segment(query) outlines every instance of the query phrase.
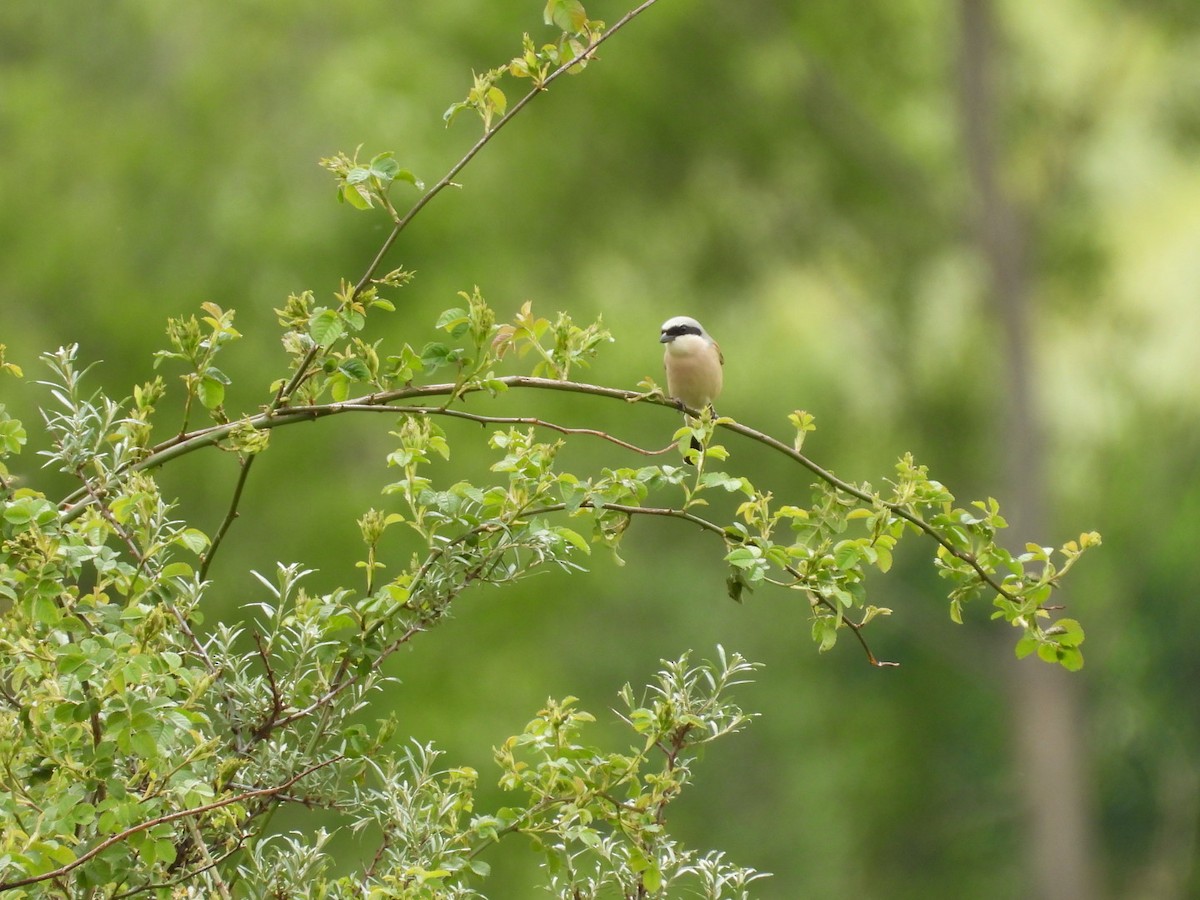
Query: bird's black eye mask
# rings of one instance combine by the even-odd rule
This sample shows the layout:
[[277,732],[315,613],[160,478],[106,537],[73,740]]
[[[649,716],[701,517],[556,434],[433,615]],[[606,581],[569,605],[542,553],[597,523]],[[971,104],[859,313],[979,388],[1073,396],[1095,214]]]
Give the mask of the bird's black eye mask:
[[700,329],[692,325],[680,324],[665,330],[663,334],[672,338],[681,336],[686,334],[701,335]]

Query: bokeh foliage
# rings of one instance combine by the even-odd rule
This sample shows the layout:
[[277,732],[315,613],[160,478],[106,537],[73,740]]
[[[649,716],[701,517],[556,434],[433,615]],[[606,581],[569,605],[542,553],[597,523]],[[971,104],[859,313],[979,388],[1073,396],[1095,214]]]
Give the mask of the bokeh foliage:
[[[851,15],[834,3],[690,5],[665,2],[604,54],[596,70],[542,99],[396,247],[393,263],[415,271],[398,330],[417,328],[478,283],[497,308],[568,309],[583,321],[601,312],[620,340],[591,373],[597,382],[628,387],[657,370],[657,323],[680,310],[702,317],[731,361],[723,410],[761,421],[807,407],[822,423],[814,450],[845,474],[875,472],[908,447],[965,494],[987,496],[1005,448],[988,426],[998,392],[994,327],[982,301],[980,264],[963,231],[969,203],[955,129],[953,10],[916,3],[873,3]],[[363,141],[367,154],[393,147],[418,177],[434,178],[475,136],[462,122],[445,131],[439,114],[470,87],[468,75],[508,58],[529,10],[460,0],[402,10],[379,3],[178,9],[155,3],[6,5],[0,21],[5,208],[0,214],[2,339],[28,374],[38,351],[78,340],[108,386],[145,381],[167,315],[188,315],[204,301],[236,308],[247,339],[227,355],[235,383],[262,384],[284,358],[269,326],[288,294],[323,285],[327,298],[382,238],[381,225],[334,206],[317,160]],[[1196,18],[1189,4],[1058,3],[1002,6],[1009,97],[1003,134],[1006,178],[1034,214],[1038,395],[1049,432],[1056,526],[1095,525],[1108,542],[1068,599],[1089,625],[1085,744],[1106,879],[1114,893],[1183,897],[1193,890],[1197,793],[1193,587],[1196,309]],[[715,587],[722,577],[676,529],[639,523],[624,569],[598,559],[588,583],[546,576],[527,590],[478,599],[451,623],[445,653],[398,661],[400,721],[460,759],[502,739],[559,684],[601,709],[617,687],[684,648],[723,642],[768,665],[743,701],[765,715],[739,746],[713,750],[704,797],[680,823],[776,877],[755,887],[762,896],[791,896],[795,884],[842,895],[1008,894],[1023,881],[1005,723],[1018,714],[979,672],[993,648],[967,615],[966,638],[941,615],[938,586],[915,574],[885,605],[912,610],[916,620],[878,652],[905,667],[875,673],[845,648],[815,660],[804,614],[761,596],[737,608]],[[278,440],[249,487],[254,500],[214,572],[231,577],[276,558],[302,560],[336,584],[358,538],[355,518],[377,498],[390,441],[376,424],[334,421],[300,444]],[[182,465],[168,489],[215,528],[235,478],[230,458]],[[602,404],[547,399],[545,415],[616,428]],[[763,456],[762,481],[787,487],[791,474]],[[3,399],[33,427],[25,390]],[[594,464],[600,451],[584,444],[566,451]]]

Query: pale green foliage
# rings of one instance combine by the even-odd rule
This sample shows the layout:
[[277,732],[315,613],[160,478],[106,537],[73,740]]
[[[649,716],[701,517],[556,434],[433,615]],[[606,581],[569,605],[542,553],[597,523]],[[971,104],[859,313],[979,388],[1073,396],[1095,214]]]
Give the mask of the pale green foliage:
[[543,90],[557,70],[576,75],[585,68],[595,46],[605,30],[605,22],[590,19],[579,0],[548,0],[544,13],[544,22],[557,28],[562,32],[556,41],[537,47],[528,34],[524,35],[522,53],[507,64],[474,76],[472,86],[464,100],[451,105],[443,115],[448,126],[461,111],[474,110],[482,121],[485,134],[490,133],[508,110],[508,98],[498,83],[507,75],[521,79],[528,78],[536,90]]
[[[629,753],[602,751],[580,741],[591,716],[556,700],[497,751],[502,785],[519,795],[510,806],[482,815],[470,799],[477,774],[461,768],[435,769],[432,747],[389,750],[395,726],[354,724],[381,683],[381,662],[440,622],[469,587],[513,583],[547,565],[578,572],[593,542],[617,549],[633,516],[666,516],[703,527],[722,542],[734,599],[767,582],[800,592],[813,611],[813,639],[826,651],[847,627],[866,645],[862,631],[884,610],[866,604],[865,570],[889,571],[895,544],[909,531],[935,538],[937,566],[952,582],[951,615],[958,618],[966,601],[990,589],[1001,617],[1024,631],[1017,650],[1077,668],[1082,631],[1073,619],[1043,626],[1049,593],[1095,536],[1066,545],[1063,564],[1036,544],[1014,557],[993,540],[1005,524],[994,499],[957,509],[950,493],[906,454],[887,493],[820,477],[808,505],[778,503],[745,476],[706,467],[736,456],[712,441],[718,429],[765,442],[822,473],[790,447],[731,420],[701,416],[694,428],[708,444],[697,464],[608,469],[590,476],[558,469],[560,441],[539,440],[536,418],[492,431],[493,480],[439,485],[425,473],[432,459],[452,457],[437,415],[468,415],[452,405],[467,392],[563,388],[646,402],[646,396],[563,380],[608,338],[599,327],[536,318],[527,307],[513,324],[498,323],[477,290],[439,318],[440,328],[465,343],[435,351],[402,347],[403,375],[356,336],[294,346],[295,370],[308,375],[294,390],[307,404],[222,422],[151,446],[150,423],[162,381],[140,387],[126,404],[84,389],[73,348],[45,356],[54,406],[44,413],[52,443],[41,455],[82,482],[80,490],[57,505],[30,488],[5,487],[0,592],[8,604],[0,633],[4,662],[3,757],[6,776],[3,884],[71,866],[58,881],[75,885],[166,884],[181,863],[201,885],[243,879],[286,894],[302,883],[333,896],[469,896],[488,869],[479,854],[506,835],[524,835],[545,855],[548,884],[560,896],[598,896],[604,890],[662,896],[676,883],[713,897],[740,896],[756,874],[682,848],[664,830],[666,806],[685,788],[698,749],[748,721],[726,694],[750,668],[735,655],[712,666],[668,663],[643,701],[623,690],[624,718],[641,742]],[[400,507],[362,515],[364,587],[309,594],[301,566],[281,565],[253,599],[254,620],[202,629],[201,598],[219,587],[197,580],[197,562],[211,549],[208,536],[176,519],[149,472],[187,449],[231,446],[243,455],[265,451],[268,429],[309,418],[381,407],[400,416],[388,462],[398,475],[384,490]],[[377,827],[383,840],[375,863],[352,878],[333,874],[320,837],[272,836],[265,826],[278,802],[352,810],[351,828]],[[385,581],[376,548],[388,527],[412,529],[427,550]],[[211,368],[214,359],[195,329],[173,325],[170,337],[186,363]],[[511,349],[534,360],[557,379],[495,375],[499,355]],[[353,361],[361,364],[364,396],[320,405]],[[744,497],[729,523],[703,517],[711,498],[731,494]],[[457,372],[454,382],[421,382],[421,376],[449,365]],[[208,318],[213,337],[229,331],[223,313]],[[313,320],[326,312],[309,301],[295,301]],[[797,413],[798,435],[812,428],[811,416]],[[201,379],[184,377],[185,390],[200,394]],[[290,335],[310,332],[298,322],[283,322]],[[443,406],[411,405],[439,395]]]
[[[475,805],[480,772],[442,763],[437,750],[371,714],[387,658],[438,627],[467,589],[515,583],[548,565],[576,573],[595,543],[616,552],[635,516],[667,517],[705,530],[728,565],[728,591],[736,601],[765,583],[793,591],[811,609],[813,639],[825,651],[849,628],[874,664],[863,630],[887,610],[867,604],[866,573],[889,571],[897,542],[908,532],[933,540],[935,566],[951,582],[950,615],[958,621],[968,600],[991,595],[998,616],[1021,630],[1017,652],[1078,669],[1083,631],[1074,619],[1049,620],[1051,591],[1098,536],[1088,532],[1056,554],[1036,544],[1015,556],[995,541],[1006,524],[994,499],[956,507],[952,494],[905,454],[884,491],[843,481],[799,453],[814,417],[798,410],[787,442],[703,410],[679,432],[690,465],[615,466],[590,474],[559,467],[560,447],[581,433],[646,456],[655,455],[598,430],[569,428],[531,416],[490,416],[463,408],[463,396],[556,390],[674,409],[655,384],[640,393],[569,380],[612,338],[599,322],[577,325],[567,313],[543,319],[527,303],[510,322],[499,322],[477,286],[433,323],[446,339],[391,347],[362,338],[375,313],[395,310],[389,295],[412,279],[403,269],[377,277],[378,259],[358,281],[345,280],[327,302],[304,290],[276,309],[288,366],[256,414],[230,415],[232,383],[217,359],[238,337],[233,312],[206,302],[202,318],[172,318],[155,364],[182,365],[183,423],[155,444],[156,407],[169,387],[160,376],[119,401],[88,387],[73,346],[47,355],[44,462],[80,485],[58,503],[8,470],[29,437],[0,407],[0,888],[11,896],[285,896],[397,898],[482,896],[488,875],[487,852],[497,842],[524,838],[541,857],[549,893],[559,897],[745,897],[760,873],[685,847],[668,832],[668,806],[686,789],[702,749],[750,722],[728,695],[754,668],[735,653],[696,665],[688,653],[664,666],[641,696],[627,685],[619,694],[632,744],[605,750],[584,737],[594,718],[569,697],[552,700],[494,753],[507,805],[486,812]],[[236,514],[243,484],[272,429],[328,416],[382,411],[395,420],[386,511],[368,510],[360,519],[363,582],[310,594],[300,564],[278,564],[240,604],[250,611],[242,622],[204,622],[204,597],[233,589],[205,575]],[[575,0],[550,0],[545,14],[562,38],[479,78],[468,102],[489,129],[507,107],[494,82],[503,74],[531,78],[535,92],[584,61],[603,32]],[[153,470],[208,446],[236,453],[242,473],[226,519],[212,536],[190,526],[162,495]],[[398,232],[448,178],[401,217],[388,198],[394,180],[421,184],[386,152],[363,164],[342,154],[326,160],[342,199],[363,210],[384,209]],[[716,441],[728,435],[763,444],[816,476],[811,493],[778,501],[739,470],[736,451]],[[347,864],[330,858],[327,832],[273,834],[270,817],[284,803],[331,810],[377,849],[372,857]],[[440,483],[429,474],[435,458],[454,461],[441,415],[490,424],[491,477]],[[378,548],[395,525],[411,531],[421,549],[389,578]],[[505,357],[533,362],[529,374],[498,375]],[[710,513],[730,497],[738,498],[732,518]],[[213,423],[193,428],[189,413],[199,406]],[[0,355],[0,374],[21,374]]]

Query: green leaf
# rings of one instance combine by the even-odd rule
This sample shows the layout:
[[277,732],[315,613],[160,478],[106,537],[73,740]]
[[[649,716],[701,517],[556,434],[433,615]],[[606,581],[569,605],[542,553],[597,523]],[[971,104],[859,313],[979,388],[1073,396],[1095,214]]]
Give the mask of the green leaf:
[[752,567],[758,564],[762,556],[762,552],[759,548],[751,546],[742,546],[734,549],[726,555],[725,561],[732,566],[743,569]]
[[207,409],[213,410],[223,406],[225,394],[225,385],[219,380],[208,375],[200,377],[197,387],[197,396],[203,406]]
[[160,577],[163,581],[178,577],[186,578],[190,578],[194,571],[193,567],[189,564],[184,562],[171,563],[164,567],[160,573]]
[[393,157],[392,153],[386,152],[376,156],[370,163],[370,174],[386,184],[392,181],[400,170],[399,164]]
[[366,188],[360,185],[347,185],[342,186],[339,190],[339,200],[346,202],[357,209],[362,210],[371,209],[374,205],[369,192]]
[[1063,668],[1073,672],[1082,669],[1084,662],[1082,653],[1077,649],[1073,647],[1064,647],[1060,650],[1059,659],[1059,663]]
[[1057,644],[1066,647],[1076,647],[1084,641],[1084,630],[1077,620],[1069,618],[1064,618],[1056,621],[1053,628],[1047,630],[1047,634],[1053,634]]
[[27,442],[27,434],[20,420],[9,418],[3,411],[3,404],[0,404],[0,449],[6,454],[18,454],[21,447]]
[[962,612],[962,601],[958,598],[953,598],[950,602],[950,619],[956,624],[963,625]]
[[577,532],[569,528],[562,526],[557,526],[552,530],[569,543],[586,554],[590,554],[591,548],[588,542]]
[[421,352],[421,362],[426,372],[431,372],[448,364],[450,360],[451,350],[446,344],[432,342],[425,345]]
[[544,11],[544,20],[547,25],[554,25],[564,32],[572,34],[577,34],[586,26],[587,18],[586,12],[579,0],[549,0]]
[[367,365],[363,360],[356,357],[352,357],[342,361],[338,366],[338,370],[346,375],[351,379],[355,381],[367,381],[370,377],[370,371]]
[[450,308],[441,313],[436,323],[438,329],[446,330],[454,337],[461,335],[469,328],[470,322],[467,311],[460,308]]
[[320,347],[327,349],[344,334],[344,324],[336,311],[331,309],[323,309],[309,321],[309,335]]
[[176,540],[195,554],[199,555],[206,549],[209,543],[209,539],[207,535],[199,529],[193,528],[186,528],[176,536]]
[[642,881],[645,888],[651,895],[657,894],[662,889],[662,872],[656,863],[651,862],[646,870],[642,873]]
[[865,609],[864,616],[860,625],[866,625],[878,616],[890,616],[892,612],[891,608],[877,607],[869,604]]
[[733,569],[726,580],[727,594],[731,599],[739,604],[743,602],[743,594],[752,589],[738,569]]
[[174,841],[167,839],[159,839],[154,842],[154,855],[159,862],[165,865],[169,866],[175,861],[177,852],[175,846]]
[[424,182],[408,169],[399,169],[395,174],[395,179],[404,181],[412,185],[419,190],[424,190],[425,186]]
[[32,608],[32,617],[37,624],[49,627],[56,626],[61,618],[59,607],[54,598],[42,595],[34,597]]
[[834,617],[823,616],[814,620],[812,631],[814,641],[819,643],[819,652],[823,653],[831,649],[835,646],[838,637],[837,628],[837,621]]
[[49,502],[41,498],[23,497],[9,503],[4,507],[3,516],[6,521],[14,525],[25,525],[32,521],[37,515],[40,508],[44,505],[49,505]]
[[466,102],[460,101],[451,105],[443,114],[443,119],[447,126],[449,126],[458,113],[471,108],[471,105]]
[[844,571],[854,568],[857,564],[862,555],[862,547],[857,541],[845,540],[836,545],[834,549],[834,563],[837,568]]
[[703,487],[722,488],[729,492],[741,491],[749,496],[753,496],[753,487],[746,478],[732,476],[724,472],[706,472],[698,479]]
[[487,97],[488,101],[496,113],[502,116],[506,110],[507,104],[507,100],[506,96],[500,88],[493,86],[488,90]]

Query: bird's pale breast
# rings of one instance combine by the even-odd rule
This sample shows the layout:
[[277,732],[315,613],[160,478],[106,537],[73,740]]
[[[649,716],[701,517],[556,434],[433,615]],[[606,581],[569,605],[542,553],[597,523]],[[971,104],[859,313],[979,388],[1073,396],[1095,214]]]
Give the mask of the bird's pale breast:
[[714,401],[719,394],[722,386],[722,369],[716,348],[698,336],[684,335],[667,344],[664,360],[666,367],[668,393],[692,408],[699,409]]

